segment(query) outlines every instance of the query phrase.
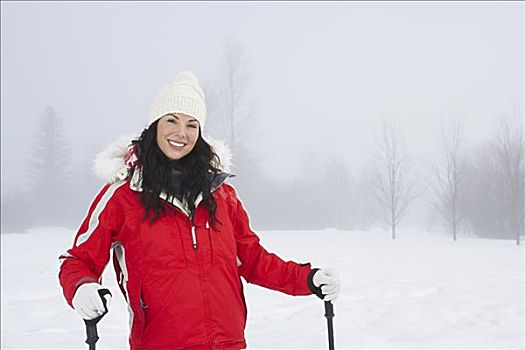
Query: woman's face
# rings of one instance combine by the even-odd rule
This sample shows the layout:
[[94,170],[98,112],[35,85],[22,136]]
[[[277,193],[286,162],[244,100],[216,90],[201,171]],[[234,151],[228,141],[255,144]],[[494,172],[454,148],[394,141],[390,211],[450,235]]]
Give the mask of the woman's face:
[[195,145],[199,134],[199,123],[195,118],[179,113],[171,113],[160,118],[157,125],[157,144],[165,156],[172,160],[177,160],[182,158],[191,152]]

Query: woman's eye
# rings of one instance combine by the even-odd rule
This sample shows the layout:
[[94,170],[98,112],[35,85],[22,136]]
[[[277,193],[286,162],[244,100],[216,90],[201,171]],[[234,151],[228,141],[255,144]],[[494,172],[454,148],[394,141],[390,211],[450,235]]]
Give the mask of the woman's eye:
[[194,124],[189,125],[190,128],[196,128],[198,127]]
[[171,123],[176,123],[176,120],[174,119],[168,119],[167,121]]

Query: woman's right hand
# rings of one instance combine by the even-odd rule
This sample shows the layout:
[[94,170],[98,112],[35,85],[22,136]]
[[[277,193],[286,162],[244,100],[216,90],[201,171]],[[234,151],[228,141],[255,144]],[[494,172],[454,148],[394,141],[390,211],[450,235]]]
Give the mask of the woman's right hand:
[[338,274],[337,270],[332,268],[322,268],[315,272],[313,276],[313,283],[316,287],[320,288],[323,295],[324,296],[323,300],[335,302],[340,292],[341,284]]
[[[80,314],[83,319],[88,320],[94,319],[103,314],[105,310],[102,300],[98,292],[99,289],[104,289],[106,288],[97,283],[85,283],[78,287],[73,298],[72,303],[75,310]],[[108,310],[111,302],[111,295],[107,293],[104,297],[107,301],[106,305]]]

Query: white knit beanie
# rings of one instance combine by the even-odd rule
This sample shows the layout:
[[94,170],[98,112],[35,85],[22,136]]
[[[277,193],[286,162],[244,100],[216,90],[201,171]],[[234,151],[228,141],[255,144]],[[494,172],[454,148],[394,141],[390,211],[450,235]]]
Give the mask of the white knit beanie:
[[205,125],[207,114],[205,102],[205,96],[202,89],[199,85],[197,77],[192,73],[188,71],[182,71],[176,76],[175,81],[163,87],[157,97],[153,102],[148,123],[148,127],[158,119],[167,114],[172,113],[181,113],[193,117],[199,121],[202,134]]

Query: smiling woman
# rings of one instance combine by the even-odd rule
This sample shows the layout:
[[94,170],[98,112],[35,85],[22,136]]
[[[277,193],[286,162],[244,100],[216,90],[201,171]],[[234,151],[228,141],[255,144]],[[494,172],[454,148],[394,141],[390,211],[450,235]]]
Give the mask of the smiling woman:
[[313,293],[326,300],[335,300],[339,291],[339,280],[334,270],[312,268],[309,263],[286,262],[265,250],[250,227],[248,216],[232,185],[225,181],[233,175],[226,172],[226,163],[202,133],[206,120],[205,98],[196,78],[191,72],[181,72],[173,83],[165,87],[154,101],[148,124],[138,139],[124,146],[124,152],[105,151],[104,154],[118,157],[105,163],[119,165],[93,203],[75,238],[73,247],[62,255],[59,277],[67,302],[85,319],[94,319],[106,311],[98,292],[102,288],[100,277],[113,250],[113,262],[119,286],[129,306],[131,324],[130,347],[137,350],[172,349],[207,350],[211,349],[236,350],[246,348],[244,335],[247,313],[241,277],[249,282],[291,295],[309,295]]
[[179,113],[175,113],[171,114],[168,114],[160,118],[157,125],[157,144],[165,156],[172,160],[178,160],[190,153],[195,145],[199,135],[199,123],[195,118]]

